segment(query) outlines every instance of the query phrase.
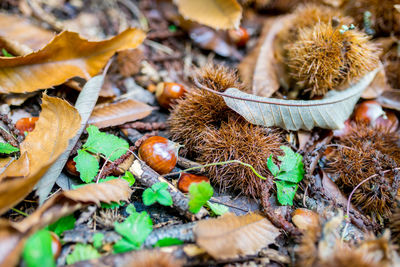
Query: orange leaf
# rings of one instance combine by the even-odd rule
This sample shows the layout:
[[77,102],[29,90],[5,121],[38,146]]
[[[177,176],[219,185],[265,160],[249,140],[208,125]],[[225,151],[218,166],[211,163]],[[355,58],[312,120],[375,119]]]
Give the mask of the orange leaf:
[[80,38],[79,34],[71,32],[63,32],[56,36],[47,46],[40,50],[24,56],[9,58],[0,57],[0,93],[25,93],[47,88],[61,84],[71,78],[76,76],[88,78],[98,73],[112,55],[117,51],[125,49],[137,47],[144,39],[145,35],[141,30],[135,29],[128,29],[120,34],[108,40],[96,42],[91,42]]
[[238,28],[239,26],[242,15],[242,9],[236,0],[204,0],[200,1],[184,0],[174,0],[174,1],[178,7],[180,13],[185,19],[189,19],[214,28],[217,29],[223,29]]
[[99,128],[103,128],[113,126],[120,125],[124,123],[141,119],[149,115],[153,109],[152,107],[144,103],[129,99],[120,102],[103,105],[95,107],[89,119],[88,124],[94,125]]
[[221,259],[236,258],[243,255],[256,254],[261,248],[265,247],[274,242],[275,239],[280,233],[278,229],[270,223],[270,221],[258,214],[249,214],[242,216],[237,216],[231,213],[227,213],[219,218],[199,221],[194,230],[196,238],[196,243],[215,259]]
[[62,217],[66,216],[81,208],[88,205],[95,204],[99,206],[101,202],[107,203],[124,201],[128,201],[132,192],[127,181],[120,179],[113,180],[98,184],[92,184],[76,189],[59,193],[50,198],[47,202],[28,217],[22,221],[17,223],[13,223],[4,219],[0,220],[0,246],[2,249],[0,252],[0,266],[15,266],[17,262],[26,239],[38,230],[56,221]]
[[22,156],[11,164],[0,176],[0,213],[3,213],[27,196],[33,189],[35,185],[51,165],[62,153],[68,147],[68,142],[76,133],[80,125],[80,116],[76,109],[65,101],[61,99],[44,95],[43,97],[42,110],[34,130],[30,132],[20,147]]

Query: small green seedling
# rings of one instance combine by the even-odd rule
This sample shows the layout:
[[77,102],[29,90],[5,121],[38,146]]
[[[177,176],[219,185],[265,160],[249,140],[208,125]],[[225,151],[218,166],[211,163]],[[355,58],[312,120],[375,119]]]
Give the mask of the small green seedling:
[[167,189],[169,185],[165,182],[161,182],[154,184],[151,188],[147,188],[143,193],[142,197],[143,201],[143,203],[147,206],[151,205],[157,202],[162,205],[167,206],[171,206],[173,203],[172,197]]

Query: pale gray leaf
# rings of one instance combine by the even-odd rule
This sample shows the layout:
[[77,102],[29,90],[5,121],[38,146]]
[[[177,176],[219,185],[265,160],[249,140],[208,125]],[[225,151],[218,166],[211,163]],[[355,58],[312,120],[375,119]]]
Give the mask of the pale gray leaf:
[[70,153],[73,148],[81,135],[85,127],[95,105],[97,101],[99,94],[101,88],[104,82],[104,74],[93,77],[89,80],[85,85],[80,93],[75,105],[75,107],[78,111],[81,117],[81,124],[80,128],[75,137],[70,140],[68,148],[66,150],[48,170],[41,179],[38,183],[36,187],[36,193],[39,197],[39,203],[42,204],[46,199],[51,190],[65,165],[68,159]]
[[379,69],[376,69],[363,77],[358,82],[347,89],[342,91],[331,91],[321,100],[286,100],[262,97],[242,92],[235,88],[228,88],[222,95],[227,105],[242,116],[251,123],[268,127],[273,126],[277,126],[289,130],[300,130],[298,129],[310,130],[315,127],[327,129],[341,129],[344,125],[344,121],[349,118],[363,90],[371,83]]

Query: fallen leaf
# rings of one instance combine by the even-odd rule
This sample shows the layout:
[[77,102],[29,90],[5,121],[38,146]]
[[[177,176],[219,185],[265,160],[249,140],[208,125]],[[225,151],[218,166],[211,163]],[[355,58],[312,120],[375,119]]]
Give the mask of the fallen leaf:
[[386,76],[385,70],[383,67],[382,63],[380,63],[381,68],[379,72],[376,75],[374,79],[369,85],[363,92],[361,96],[362,98],[367,99],[374,99],[381,95],[383,92],[391,89]]
[[265,247],[274,242],[275,238],[280,234],[279,229],[272,225],[270,221],[260,215],[253,213],[242,216],[237,216],[231,213],[227,213],[216,219],[203,220],[198,222],[194,230],[197,244],[211,255],[214,259],[220,259],[237,258],[245,255],[256,254],[261,248]]
[[384,92],[376,99],[383,107],[393,109],[400,111],[400,89],[392,89]]
[[252,84],[253,94],[258,96],[269,97],[280,88],[280,81],[279,79],[283,77],[282,76],[280,62],[277,58],[277,53],[275,52],[274,43],[276,36],[280,31],[287,24],[285,23],[292,18],[289,16],[285,16],[267,20],[264,27],[263,32],[267,31],[264,41],[261,46],[257,57],[257,61],[255,65]]
[[300,130],[298,129],[310,130],[315,127],[326,129],[341,129],[344,125],[344,121],[348,119],[352,112],[362,92],[371,82],[379,69],[376,69],[366,75],[355,84],[347,89],[342,91],[331,91],[321,100],[286,100],[262,97],[246,93],[234,88],[229,88],[223,93],[213,91],[214,93],[222,96],[228,106],[242,116],[251,123],[268,127],[275,126],[288,130]]
[[64,151],[68,147],[68,142],[76,133],[79,127],[81,119],[76,109],[65,101],[55,97],[50,97],[45,94],[42,100],[42,110],[34,130],[30,132],[24,141],[20,144],[21,157],[17,160],[11,163],[7,169],[0,175],[0,213],[3,213],[27,196],[33,189],[35,185],[48,169],[51,165]]
[[40,49],[46,45],[50,40],[54,38],[55,33],[41,28],[32,24],[29,20],[14,15],[0,14],[0,44],[4,41],[6,49],[14,55],[24,55]]
[[145,57],[143,52],[139,49],[128,49],[130,50],[125,50],[118,53],[117,60],[119,71],[123,77],[129,77],[139,72],[141,67],[141,62]]
[[242,9],[236,0],[205,0],[201,1],[181,0],[173,0],[178,7],[180,13],[185,19],[189,19],[214,28],[217,29],[225,29],[238,28],[239,26],[242,15]]
[[98,99],[99,93],[101,89],[104,82],[104,74],[93,77],[87,82],[80,93],[76,102],[75,107],[81,116],[80,127],[76,134],[70,141],[67,148],[63,153],[44,175],[38,183],[36,193],[39,197],[39,203],[42,204],[47,197],[55,183],[66,163],[71,152],[86,126],[88,120]]
[[54,222],[63,217],[73,213],[73,212],[86,206],[95,204],[100,207],[100,202],[111,204],[113,202],[128,201],[132,192],[127,182],[122,179],[115,179],[103,183],[86,185],[75,190],[65,191],[52,196],[46,203],[25,219],[18,223],[14,223],[4,219],[0,219],[0,246],[2,249],[0,253],[0,266],[15,266],[18,261],[21,252],[26,239],[38,230]]
[[107,127],[120,125],[129,122],[141,119],[147,117],[152,112],[153,108],[147,104],[133,100],[129,99],[114,103],[110,103],[103,105],[95,107],[91,116],[89,119],[88,124],[94,125],[99,128],[103,128]]
[[91,42],[80,38],[77,33],[69,32],[63,32],[56,36],[47,46],[40,50],[27,55],[11,58],[0,58],[0,93],[25,93],[47,88],[61,84],[73,77],[78,76],[88,79],[92,76],[97,74],[113,54],[117,51],[125,49],[137,47],[144,39],[145,35],[141,30],[135,29],[128,29],[120,34],[108,40],[97,42]]

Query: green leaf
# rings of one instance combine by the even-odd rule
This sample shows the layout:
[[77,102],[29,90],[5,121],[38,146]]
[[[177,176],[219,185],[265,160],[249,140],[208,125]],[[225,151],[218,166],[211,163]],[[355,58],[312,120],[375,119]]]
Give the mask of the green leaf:
[[129,214],[132,214],[136,212],[136,209],[134,205],[133,204],[129,204],[126,208],[126,212]]
[[284,181],[275,181],[277,188],[277,196],[278,200],[281,205],[293,205],[293,201],[298,185]]
[[[115,231],[123,237],[122,239],[115,244],[114,249],[115,252],[122,252],[122,250],[130,248],[129,250],[135,249],[139,249],[153,229],[152,227],[153,225],[149,215],[145,212],[138,213],[136,212],[127,217],[125,221],[121,223],[115,223]],[[127,243],[131,244],[128,247]]]
[[[99,252],[92,246],[91,245],[77,244],[74,249],[73,252],[66,257],[66,261],[68,265],[73,264],[77,262],[92,259],[99,258],[100,256]],[[39,266],[47,266],[43,264]]]
[[80,173],[80,177],[83,182],[88,183],[92,182],[94,178],[97,174],[99,170],[99,163],[95,157],[89,153],[85,151],[81,150],[78,150],[78,155],[73,159],[76,163],[76,170]]
[[147,188],[143,193],[142,197],[143,199],[143,203],[147,206],[154,204],[156,202],[160,203],[162,205],[167,206],[171,206],[173,203],[173,201],[169,191],[167,190],[168,186],[169,185],[165,182],[159,182],[155,184],[150,188]]
[[224,205],[219,204],[210,202],[211,201],[207,201],[207,205],[216,216],[222,215],[227,212],[229,211],[229,207],[228,207]]
[[93,240],[93,245],[96,249],[100,249],[101,248],[103,244],[104,234],[100,233],[96,233],[95,235],[94,233]]
[[73,215],[69,215],[61,218],[59,220],[52,224],[48,226],[48,230],[49,230],[55,233],[59,236],[64,232],[64,231],[73,229],[76,221],[75,217]]
[[19,148],[15,147],[10,144],[6,143],[0,143],[0,153],[7,154],[9,154],[20,151]]
[[23,254],[23,258],[25,262],[28,267],[47,266],[51,267],[55,266],[55,261],[53,257],[51,245],[52,240],[51,239],[51,234],[48,230],[44,230],[44,229],[37,232],[29,238],[25,244]]
[[154,204],[156,202],[157,198],[157,193],[152,190],[152,188],[148,188],[143,192],[142,197],[142,198],[144,205],[148,206]]
[[96,126],[90,125],[87,129],[89,136],[86,143],[83,146],[83,148],[93,153],[98,153],[102,154],[107,158],[112,161],[116,160],[121,156],[126,153],[129,148],[128,142],[116,136],[109,134],[98,131],[100,130]]
[[3,57],[15,57],[13,55],[9,53],[6,49],[2,48],[2,50],[1,50],[3,55],[5,56]]
[[288,172],[294,169],[297,169],[300,161],[301,163],[302,161],[302,157],[300,154],[296,153],[290,148],[286,146],[281,146],[280,148],[284,151],[285,155],[283,156],[278,156],[278,158],[281,162],[280,168],[280,172]]
[[271,154],[267,161],[267,166],[270,171],[275,178],[278,175],[279,171],[279,169],[277,165],[273,162],[273,159],[272,154]]
[[284,181],[286,181],[294,183],[298,183],[302,180],[304,176],[304,172],[303,168],[297,168],[299,169],[294,169],[288,172],[283,172],[278,174],[280,175],[276,176],[276,179]]
[[192,183],[189,188],[189,211],[193,213],[195,213],[199,212],[202,206],[207,203],[208,200],[212,197],[213,193],[213,189],[210,184],[204,181],[200,182],[202,183]]
[[162,239],[161,239],[157,241],[157,243],[153,246],[156,247],[166,247],[168,246],[181,245],[185,243],[181,240],[176,238],[167,237]]
[[113,209],[118,208],[126,204],[125,203],[124,201],[119,202],[121,203],[113,202],[109,204],[107,203],[101,203],[101,208],[108,209]]
[[126,171],[124,175],[125,176],[120,177],[125,180],[129,183],[129,186],[131,186],[135,183],[135,179],[132,173],[128,171]]

